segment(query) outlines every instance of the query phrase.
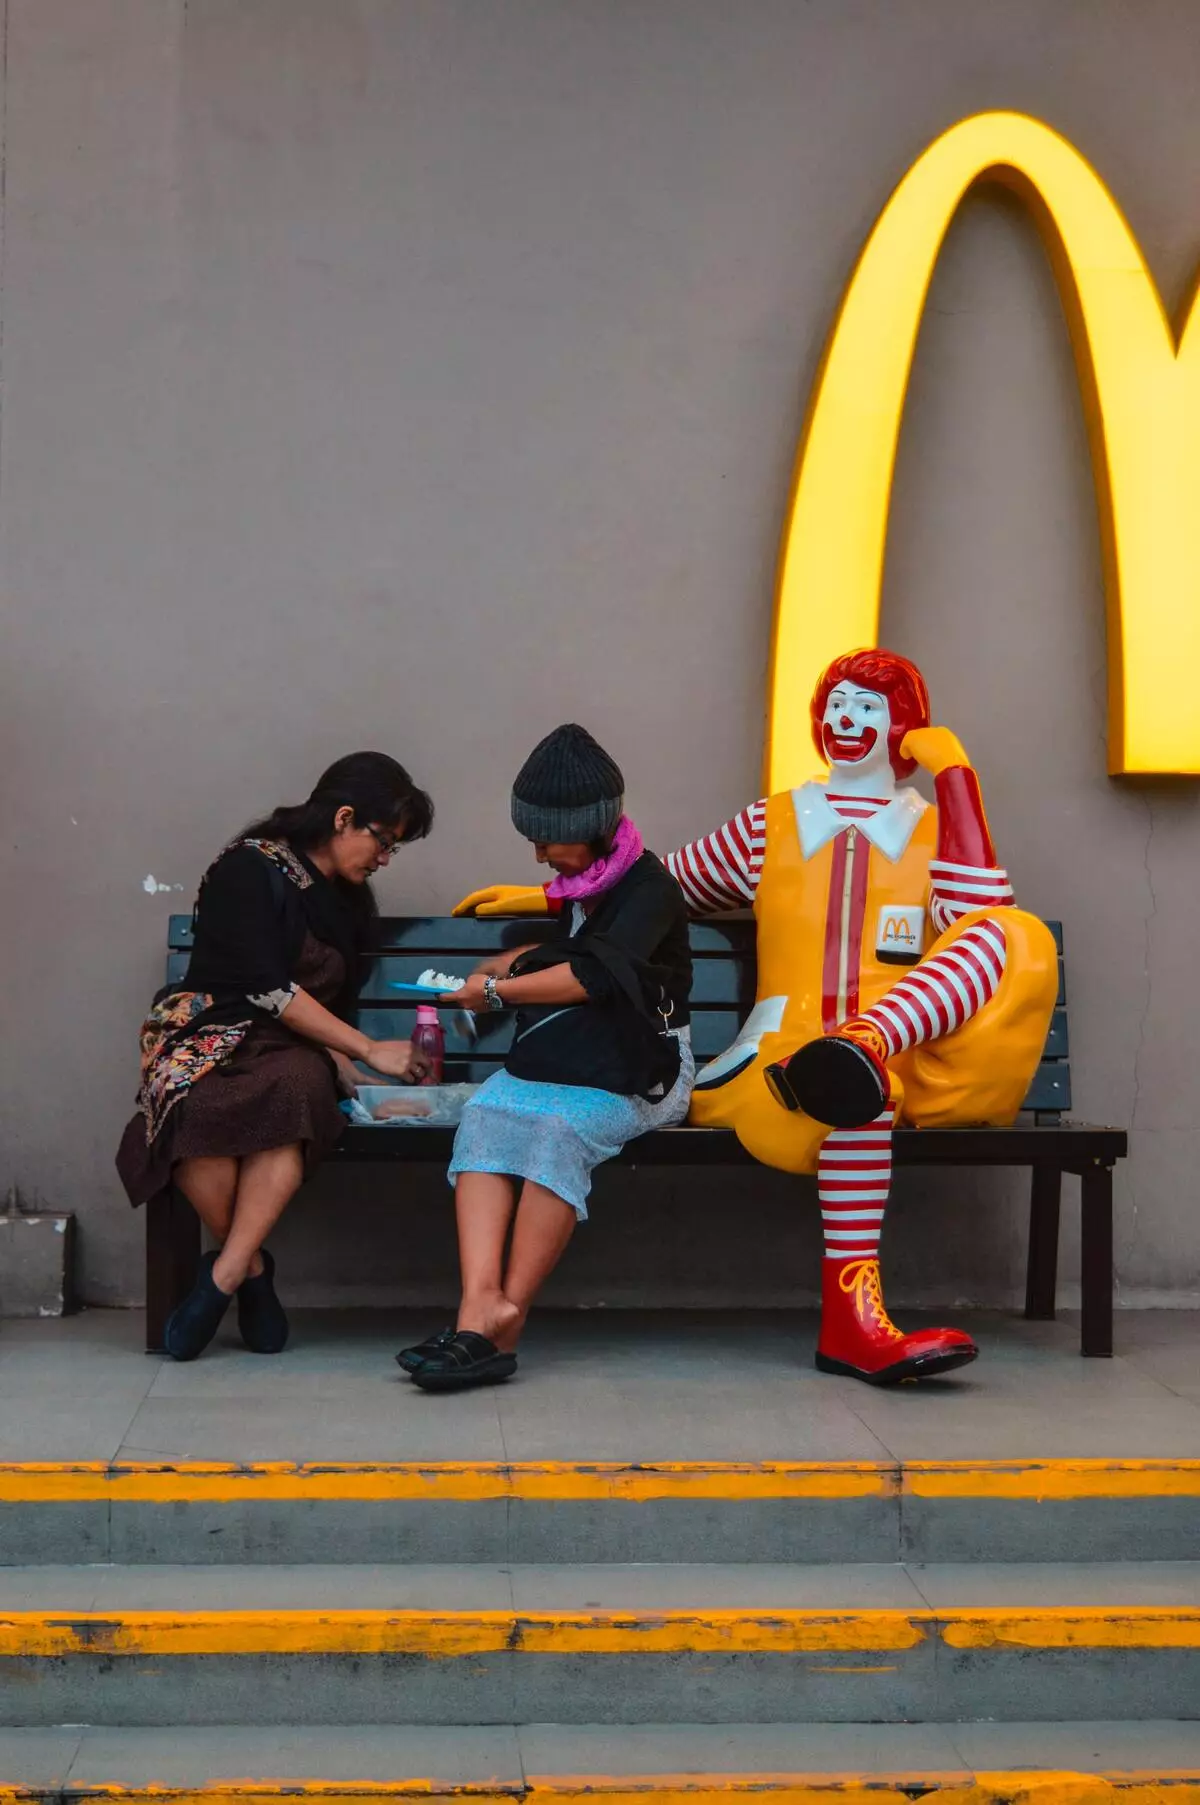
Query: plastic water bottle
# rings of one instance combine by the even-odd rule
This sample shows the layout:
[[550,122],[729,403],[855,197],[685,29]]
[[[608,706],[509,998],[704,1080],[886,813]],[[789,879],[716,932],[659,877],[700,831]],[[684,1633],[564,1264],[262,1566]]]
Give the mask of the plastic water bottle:
[[420,1081],[424,1085],[440,1085],[442,1081],[445,1051],[445,1036],[435,1005],[419,1004],[416,1011],[416,1026],[412,1035],[412,1046],[424,1054],[429,1066],[428,1075]]

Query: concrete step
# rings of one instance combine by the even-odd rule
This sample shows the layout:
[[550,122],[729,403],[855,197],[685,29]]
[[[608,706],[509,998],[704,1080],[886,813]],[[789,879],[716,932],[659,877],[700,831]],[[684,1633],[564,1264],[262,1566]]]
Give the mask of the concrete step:
[[1129,1719],[1200,1716],[1200,1562],[1151,1564],[498,1566],[37,1567],[0,1570],[0,1721],[11,1725],[225,1723],[790,1722]]
[[242,1563],[495,1561],[592,1562],[748,1560],[752,1561],[1059,1561],[1086,1550],[1090,1560],[1187,1559],[1197,1555],[1200,1460],[1045,1460],[993,1462],[466,1462],[362,1464],[84,1462],[0,1465],[0,1562]]
[[89,1799],[101,1791],[108,1805],[239,1805],[296,1798],[364,1802],[467,1800],[483,1805],[544,1800],[547,1805],[588,1805],[597,1800],[728,1805],[752,1795],[786,1805],[880,1805],[880,1801],[944,1798],[956,1805],[1083,1805],[1097,1800],[1193,1805],[1200,1796],[1200,1723],[1143,1722],[1041,1724],[662,1725],[470,1727],[349,1725],[324,1728],[217,1726],[209,1728],[0,1730],[0,1796],[49,1805]]

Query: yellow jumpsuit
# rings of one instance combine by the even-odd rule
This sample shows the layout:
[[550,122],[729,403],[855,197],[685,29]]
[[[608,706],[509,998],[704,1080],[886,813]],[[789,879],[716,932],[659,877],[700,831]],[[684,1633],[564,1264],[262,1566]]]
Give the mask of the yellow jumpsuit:
[[689,1120],[698,1125],[731,1127],[756,1159],[789,1172],[813,1173],[828,1128],[799,1112],[787,1112],[770,1093],[762,1069],[874,1004],[915,965],[880,956],[879,945],[894,946],[920,917],[920,957],[939,952],[975,922],[992,915],[1002,925],[1007,943],[1007,962],[994,997],[956,1031],[903,1053],[889,1063],[897,1124],[921,1127],[1010,1124],[1020,1109],[1041,1056],[1058,989],[1057,948],[1044,922],[1014,907],[988,908],[965,916],[939,937],[929,924],[930,864],[937,852],[937,810],[908,791],[902,798],[913,824],[905,842],[883,851],[851,823],[806,858],[797,819],[802,792],[776,794],[767,802],[765,849],[756,893],[758,1002],[743,1032],[748,1056],[759,1033],[754,1059],[717,1087],[695,1091]]

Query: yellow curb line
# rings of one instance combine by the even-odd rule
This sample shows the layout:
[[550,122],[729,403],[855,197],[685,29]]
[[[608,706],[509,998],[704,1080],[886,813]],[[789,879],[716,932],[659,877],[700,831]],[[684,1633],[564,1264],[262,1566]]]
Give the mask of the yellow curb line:
[[82,1502],[116,1500],[161,1503],[312,1500],[335,1501],[471,1501],[514,1498],[554,1500],[585,1499],[641,1501],[658,1498],[819,1498],[890,1497],[899,1491],[896,1466],[874,1463],[716,1463],[438,1462],[385,1465],[376,1463],[95,1463],[0,1464],[0,1502]]
[[932,1637],[955,1649],[1200,1649],[1200,1607],[995,1607],[963,1610],[845,1609],[599,1611],[259,1610],[11,1612],[0,1615],[0,1656],[15,1658],[77,1656],[415,1655],[439,1659],[508,1652],[559,1654],[757,1653],[875,1653],[911,1650]]
[[1092,1805],[1105,1800],[1127,1805],[1191,1805],[1200,1803],[1200,1773],[1178,1770],[1096,1774],[1067,1771],[1014,1770],[989,1772],[935,1771],[871,1775],[840,1773],[804,1775],[764,1773],[621,1776],[529,1776],[525,1782],[449,1782],[436,1779],[334,1782],[317,1779],[219,1780],[197,1789],[115,1783],[58,1787],[0,1787],[0,1805],[25,1805],[42,1798],[69,1802],[96,1800],[108,1805],[252,1805],[256,1802],[310,1797],[324,1805],[396,1805],[397,1800],[469,1800],[475,1805],[534,1805],[544,1797],[550,1805],[589,1805],[599,1798],[607,1805],[723,1805],[746,1794],[768,1795],[775,1805],[817,1805],[834,1799],[838,1805],[879,1805],[879,1801],[948,1798],[955,1805]]
[[758,1499],[835,1500],[896,1497],[1055,1500],[1200,1496],[1200,1460],[1045,1460],[998,1462],[824,1463],[810,1462],[527,1462],[349,1463],[105,1462],[0,1464],[0,1503],[140,1502],[165,1504],[252,1501],[485,1501],[489,1499],[643,1501],[658,1499],[706,1499],[739,1502]]

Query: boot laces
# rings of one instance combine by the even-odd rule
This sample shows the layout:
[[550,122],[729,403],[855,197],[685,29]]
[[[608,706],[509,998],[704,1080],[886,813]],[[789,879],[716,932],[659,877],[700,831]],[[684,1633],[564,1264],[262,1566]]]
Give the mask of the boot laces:
[[851,1040],[873,1055],[881,1065],[885,1065],[892,1052],[884,1033],[866,1017],[854,1017],[841,1024],[837,1032],[843,1037]]
[[878,1327],[892,1339],[900,1340],[904,1338],[889,1317],[882,1297],[879,1262],[873,1257],[850,1261],[839,1274],[840,1289],[847,1294],[853,1294],[856,1310],[860,1316],[873,1315]]

